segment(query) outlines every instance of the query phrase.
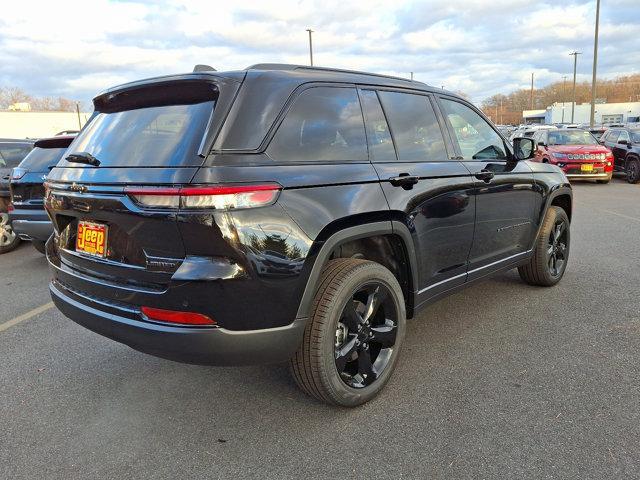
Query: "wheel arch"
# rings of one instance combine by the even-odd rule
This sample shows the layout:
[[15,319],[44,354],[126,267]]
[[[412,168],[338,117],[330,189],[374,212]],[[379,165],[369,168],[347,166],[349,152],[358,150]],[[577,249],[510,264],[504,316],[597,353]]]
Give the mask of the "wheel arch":
[[[296,318],[309,318],[313,299],[317,290],[322,270],[329,260],[345,255],[358,250],[358,246],[364,249],[368,243],[373,250],[364,250],[364,256],[356,257],[379,262],[391,270],[399,281],[405,295],[407,317],[411,318],[413,314],[415,292],[418,272],[416,254],[411,235],[406,225],[398,221],[392,220],[385,220],[358,224],[334,231],[332,225],[326,226],[318,237],[326,239],[314,242],[312,249],[316,251],[311,268],[297,312]],[[386,258],[390,252],[387,248],[391,248],[393,257]],[[322,235],[327,230],[332,233]],[[396,255],[402,256],[399,260]]]

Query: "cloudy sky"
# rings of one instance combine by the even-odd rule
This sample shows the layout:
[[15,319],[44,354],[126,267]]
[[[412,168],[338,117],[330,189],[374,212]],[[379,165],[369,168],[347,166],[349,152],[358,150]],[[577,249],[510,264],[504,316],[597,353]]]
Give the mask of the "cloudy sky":
[[[88,103],[92,96],[103,88],[139,78],[191,70],[195,63],[207,63],[219,70],[243,68],[258,62],[308,63],[307,27],[314,29],[314,58],[316,65],[355,69],[406,76],[413,70],[416,79],[452,90],[465,91],[476,103],[489,96],[528,86],[532,70],[536,75],[536,84],[544,85],[572,72],[572,58],[567,54],[574,49],[585,53],[579,59],[579,80],[591,79],[595,1],[479,0],[399,1],[285,1],[151,0],[127,1],[85,0],[81,2],[12,0],[3,2],[0,23],[0,86],[17,86],[35,95],[61,95]],[[640,72],[640,0],[602,0],[599,75],[610,77]]]

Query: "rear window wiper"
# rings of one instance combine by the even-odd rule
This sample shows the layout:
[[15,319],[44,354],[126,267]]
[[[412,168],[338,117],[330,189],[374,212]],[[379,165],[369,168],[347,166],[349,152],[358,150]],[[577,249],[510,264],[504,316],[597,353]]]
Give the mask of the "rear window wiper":
[[68,155],[65,159],[66,161],[71,162],[87,164],[95,166],[99,166],[101,162],[91,154],[87,152],[78,152]]

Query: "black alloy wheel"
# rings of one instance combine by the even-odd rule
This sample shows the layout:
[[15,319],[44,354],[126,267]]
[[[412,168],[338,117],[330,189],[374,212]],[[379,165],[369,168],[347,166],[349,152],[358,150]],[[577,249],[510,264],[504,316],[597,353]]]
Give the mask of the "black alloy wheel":
[[347,300],[336,328],[335,357],[336,368],[343,381],[352,388],[361,388],[371,385],[382,373],[389,363],[396,342],[398,313],[388,288],[380,283],[374,282],[362,286]]
[[554,224],[549,236],[547,253],[549,257],[548,262],[549,271],[552,276],[555,277],[559,276],[563,271],[566,260],[567,244],[567,225],[564,218],[558,218]]
[[629,160],[626,168],[627,172],[627,182],[633,184],[640,182],[640,162],[636,160]]

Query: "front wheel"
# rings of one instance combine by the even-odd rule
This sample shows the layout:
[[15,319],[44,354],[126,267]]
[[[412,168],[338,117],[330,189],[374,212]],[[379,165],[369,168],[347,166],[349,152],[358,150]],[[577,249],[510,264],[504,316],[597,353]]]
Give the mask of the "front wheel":
[[637,160],[628,160],[626,168],[626,178],[628,183],[635,184],[640,182],[640,162]]
[[20,238],[18,236],[13,230],[12,226],[10,222],[8,213],[0,213],[0,254],[6,253],[16,248],[20,242]]
[[394,370],[405,333],[406,314],[403,292],[394,275],[379,263],[352,258],[331,260],[324,269],[312,309],[312,314],[306,327],[302,344],[291,362],[292,373],[299,386],[308,394],[324,402],[345,407],[354,407],[369,401],[382,390]]
[[551,206],[546,213],[542,227],[535,244],[533,254],[528,263],[518,268],[519,275],[527,284],[540,286],[552,286],[560,281],[565,271],[569,257],[570,243],[570,224],[567,214],[561,207]]

